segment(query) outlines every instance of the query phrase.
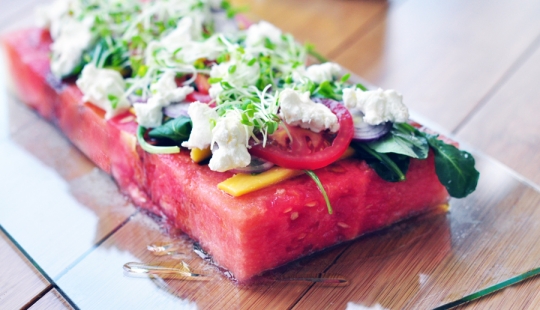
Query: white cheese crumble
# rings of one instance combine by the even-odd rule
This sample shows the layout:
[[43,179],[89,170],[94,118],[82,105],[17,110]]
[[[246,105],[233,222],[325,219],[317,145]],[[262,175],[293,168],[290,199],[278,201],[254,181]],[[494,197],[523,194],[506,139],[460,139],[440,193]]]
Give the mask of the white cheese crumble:
[[160,41],[164,47],[172,53],[177,49],[183,46],[192,41],[201,39],[201,34],[198,27],[192,17],[185,17],[180,20],[175,29],[162,38]]
[[321,83],[325,81],[331,81],[337,76],[341,74],[341,68],[338,64],[334,63],[327,62],[322,64],[316,64],[309,66],[306,70],[305,76],[315,83]]
[[82,54],[92,43],[94,39],[91,29],[93,22],[93,18],[87,18],[82,21],[80,21],[70,18],[64,18],[59,29],[58,37],[55,40],[51,46],[52,55],[51,64],[51,71],[56,77],[61,78],[71,73],[82,61]]
[[195,148],[202,149],[209,147],[212,142],[212,135],[213,123],[216,123],[219,118],[217,112],[206,104],[198,102],[192,102],[188,109],[188,114],[192,121],[192,130],[188,141],[183,142],[181,146],[191,149]]
[[181,87],[177,87],[175,80],[175,74],[171,71],[167,71],[162,75],[158,81],[150,86],[150,88],[153,94],[147,103],[135,103],[134,107],[137,117],[138,124],[144,127],[150,128],[159,127],[162,123],[163,114],[162,109],[174,102],[183,101],[186,97],[186,96],[195,90],[191,87],[187,86]]
[[69,12],[70,7],[75,1],[69,0],[57,0],[49,4],[37,6],[35,10],[35,15],[36,25],[39,27],[50,29],[52,37],[55,38],[57,33],[51,29],[54,23],[59,20]]
[[123,96],[125,87],[125,82],[122,76],[116,71],[108,69],[102,69],[96,68],[94,64],[92,63],[85,66],[80,77],[76,82],[77,85],[84,95],[83,100],[90,102],[106,111],[105,119],[109,119],[118,114],[130,108],[130,102]]
[[133,107],[137,116],[137,123],[141,126],[148,128],[153,128],[157,127],[161,125],[163,116],[162,109],[164,105],[164,100],[158,96],[150,98],[146,103],[134,103]]
[[388,121],[395,122],[406,122],[409,118],[408,108],[403,103],[402,95],[393,90],[388,90],[384,91],[381,89],[370,91],[362,91],[361,89],[351,88],[343,89],[343,95],[344,105],[350,109],[358,109],[364,113],[364,117],[363,120],[370,125],[377,125]]
[[175,73],[172,71],[166,71],[160,78],[157,82],[151,85],[150,88],[154,96],[160,96],[167,101],[167,105],[173,102],[178,102],[183,101],[186,97],[188,95],[194,91],[194,88],[189,86],[178,87],[175,80]]
[[160,67],[164,64],[172,66],[182,66],[174,62],[179,61],[187,65],[191,64],[199,59],[215,59],[226,49],[219,41],[217,35],[205,40],[201,40],[202,22],[195,17],[185,17],[181,19],[176,28],[167,34],[158,41],[152,41],[145,50],[145,60],[148,65]]
[[241,119],[238,113],[231,110],[225,116],[220,118],[212,132],[212,145],[217,144],[217,149],[213,149],[213,154],[209,164],[209,168],[214,171],[222,172],[233,169],[248,166],[251,161],[251,157],[247,149],[248,142],[253,129],[245,125],[241,124]]
[[278,44],[281,42],[281,38],[282,34],[281,30],[270,23],[265,21],[262,21],[256,24],[253,24],[248,28],[245,43],[247,47],[254,47],[264,45],[266,38],[267,38],[274,44]]
[[295,126],[299,126],[310,130],[317,133],[328,128],[332,132],[337,132],[339,129],[339,123],[336,115],[331,112],[329,108],[321,104],[316,103],[311,100],[308,91],[302,94],[297,91],[290,89],[284,89],[279,96],[280,110],[279,115],[285,123]]

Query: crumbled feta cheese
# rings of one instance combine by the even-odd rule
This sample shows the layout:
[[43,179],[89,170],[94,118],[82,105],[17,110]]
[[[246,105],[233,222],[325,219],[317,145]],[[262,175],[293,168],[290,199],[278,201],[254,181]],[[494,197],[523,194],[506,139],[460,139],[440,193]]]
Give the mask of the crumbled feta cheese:
[[208,59],[216,59],[225,49],[218,39],[219,38],[215,36],[203,41],[193,41],[189,44],[187,44],[177,53],[176,58],[184,61],[184,63],[192,63],[199,59],[203,58]]
[[[231,61],[225,62],[218,65],[214,65],[211,70],[210,75],[211,78],[220,78],[235,87],[245,87],[251,85],[255,85],[260,76],[260,67],[258,63],[249,66],[246,62],[241,59],[233,58]],[[220,83],[214,83],[209,90],[210,95],[216,99],[223,90],[223,89]],[[236,69],[231,74],[231,67],[236,66]]]
[[[176,28],[158,41],[154,41],[150,42],[145,51],[145,57],[146,63],[152,66],[161,66],[156,60],[156,58],[162,61],[171,61],[173,57],[175,61],[180,61],[186,64],[191,64],[199,59],[216,59],[225,49],[216,36],[201,41],[202,37],[202,23],[194,16],[190,17],[189,16],[181,19]],[[167,52],[164,60],[161,53],[164,49]],[[170,65],[179,65],[173,63]]]
[[209,147],[212,142],[212,134],[213,122],[217,122],[219,116],[216,111],[206,104],[198,102],[192,102],[188,109],[188,114],[191,118],[193,127],[188,141],[183,142],[181,146],[191,149],[195,148],[202,149]]
[[281,30],[276,27],[270,23],[265,21],[260,22],[252,25],[248,28],[245,43],[247,47],[253,47],[261,45],[264,45],[266,37],[273,43],[278,45],[281,41],[281,37],[282,33]]
[[370,125],[377,125],[388,121],[395,122],[406,122],[409,118],[408,108],[403,104],[402,95],[393,90],[388,90],[384,91],[380,89],[372,91],[364,91],[353,88],[343,89],[343,98],[345,106],[350,109],[358,109],[364,113],[364,117],[363,120]]
[[188,43],[195,40],[199,40],[201,37],[201,33],[199,32],[194,20],[190,17],[183,17],[178,23],[176,28],[165,36],[160,40],[161,44],[170,52],[173,53],[177,49],[182,47]]
[[35,20],[38,27],[50,29],[54,21],[58,20],[69,12],[69,7],[72,0],[57,0],[49,4],[37,6],[35,10]]
[[157,127],[161,125],[163,116],[162,109],[164,105],[165,101],[162,97],[158,95],[150,98],[146,103],[136,103],[133,105],[135,112],[137,116],[137,123],[141,126],[148,128],[153,128]]
[[279,98],[280,110],[279,115],[285,123],[304,128],[309,129],[315,132],[319,132],[326,129],[330,129],[331,132],[337,132],[339,129],[338,117],[330,111],[331,110],[322,104],[318,104],[312,101],[309,96],[309,91],[302,94],[297,91],[290,89],[285,89],[280,93]]
[[162,123],[163,114],[162,109],[174,102],[178,102],[184,100],[187,95],[195,90],[191,87],[187,86],[181,87],[177,87],[175,80],[175,74],[171,71],[167,71],[162,75],[158,81],[150,86],[151,90],[153,94],[147,103],[135,103],[134,107],[137,117],[138,124],[144,127],[150,128],[159,127]]
[[151,91],[155,95],[159,95],[167,101],[167,105],[173,102],[178,102],[183,101],[186,97],[188,95],[194,91],[194,88],[189,86],[178,87],[175,80],[175,73],[172,71],[166,71],[160,78],[158,81],[150,86]]
[[248,166],[251,160],[251,157],[247,149],[248,142],[253,129],[245,125],[241,124],[241,119],[239,115],[233,111],[229,111],[225,116],[220,118],[212,132],[213,142],[212,140],[212,145],[217,144],[218,148],[213,150],[213,154],[209,164],[209,168],[214,171],[222,172],[233,169]]
[[81,64],[83,51],[91,45],[94,39],[91,29],[93,21],[90,17],[82,21],[78,21],[70,18],[64,18],[62,22],[58,37],[55,40],[51,46],[52,55],[51,64],[51,71],[56,77],[61,78],[71,73],[77,66]]
[[306,73],[306,77],[312,81],[316,83],[321,83],[325,81],[332,81],[334,77],[335,77],[341,73],[341,68],[338,64],[334,63],[327,62],[322,64],[314,64],[307,68]]
[[103,109],[106,113],[105,118],[108,119],[130,108],[130,102],[124,97],[125,82],[122,76],[116,71],[108,69],[102,69],[96,68],[94,64],[91,63],[85,66],[80,77],[76,82],[77,85],[84,95],[83,100],[90,102]]
[[209,94],[211,98],[215,99],[220,95],[223,90],[223,88],[220,83],[215,83],[214,85],[213,83],[209,89]]

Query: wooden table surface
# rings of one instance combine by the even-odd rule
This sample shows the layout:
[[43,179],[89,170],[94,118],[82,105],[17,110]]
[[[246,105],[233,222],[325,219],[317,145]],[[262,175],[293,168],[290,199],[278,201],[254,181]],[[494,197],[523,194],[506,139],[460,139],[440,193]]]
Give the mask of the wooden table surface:
[[[344,275],[349,282],[347,287],[330,287],[282,282],[275,282],[253,287],[236,287],[192,253],[192,245],[184,240],[173,240],[161,231],[158,225],[124,199],[110,179],[69,143],[60,132],[23,106],[6,91],[6,79],[0,80],[0,274],[0,309],[30,308],[35,309],[116,309],[195,308],[344,309],[348,306],[382,307],[386,309],[421,309],[439,306],[540,266],[540,120],[540,2],[536,0],[495,1],[479,0],[430,1],[426,0],[233,0],[234,4],[250,6],[249,18],[268,20],[303,41],[312,42],[322,54],[377,86],[395,89],[402,93],[415,118],[444,133],[452,135],[466,148],[473,152],[482,175],[477,192],[466,199],[452,200],[450,213],[430,214],[293,264],[281,272],[286,275],[320,272]],[[219,280],[203,283],[125,277],[121,265],[130,261],[169,265],[175,263],[170,257],[155,257],[145,247],[156,242],[176,242],[184,250],[181,258],[197,270],[203,270]],[[465,309],[540,309],[540,279],[532,279],[466,305]],[[36,0],[3,0],[0,15],[0,34],[30,24]]]

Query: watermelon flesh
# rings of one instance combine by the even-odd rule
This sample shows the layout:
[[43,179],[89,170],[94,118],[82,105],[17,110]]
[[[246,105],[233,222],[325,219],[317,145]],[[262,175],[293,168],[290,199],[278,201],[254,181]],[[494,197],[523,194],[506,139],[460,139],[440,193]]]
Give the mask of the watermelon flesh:
[[341,160],[327,167],[315,171],[325,188],[335,213],[330,215],[319,189],[308,176],[303,175],[240,197],[233,197],[217,189],[217,184],[233,175],[211,171],[206,165],[193,164],[186,149],[179,154],[159,155],[146,153],[137,144],[135,133],[137,126],[131,113],[125,113],[107,121],[103,118],[104,112],[91,104],[82,101],[82,94],[73,83],[56,81],[50,73],[48,49],[51,41],[47,31],[40,29],[28,29],[7,35],[3,40],[13,79],[22,100],[60,128],[72,142],[103,170],[112,175],[122,192],[138,206],[166,218],[171,225],[182,230],[198,243],[213,259],[216,264],[230,271],[239,282],[244,282],[265,271],[339,243],[390,225],[413,215],[427,211],[447,202],[448,194],[435,175],[433,155],[424,160],[411,160],[406,182],[390,183],[383,180],[363,161],[352,159]]

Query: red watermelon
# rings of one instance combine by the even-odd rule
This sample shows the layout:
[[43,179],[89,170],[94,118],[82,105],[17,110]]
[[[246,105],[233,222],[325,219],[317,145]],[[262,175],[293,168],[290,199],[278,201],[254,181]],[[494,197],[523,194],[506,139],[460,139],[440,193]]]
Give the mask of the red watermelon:
[[22,100],[46,118],[55,122],[76,146],[101,168],[112,175],[119,187],[135,204],[156,214],[164,216],[173,226],[182,230],[201,245],[218,265],[230,271],[238,281],[243,282],[262,272],[279,266],[298,258],[383,227],[446,203],[448,195],[435,174],[433,155],[426,160],[412,160],[406,182],[390,183],[383,180],[364,162],[356,159],[345,159],[316,171],[328,194],[335,214],[328,214],[325,202],[315,183],[308,176],[303,175],[240,197],[232,197],[217,188],[217,184],[233,175],[211,171],[206,165],[199,165],[192,162],[187,151],[172,155],[159,155],[146,153],[137,144],[135,136],[136,123],[129,112],[107,121],[103,118],[104,112],[91,104],[82,101],[82,94],[73,83],[57,83],[49,72],[48,47],[51,41],[46,31],[37,28],[13,33],[4,38],[4,43],[11,66],[12,75]]

